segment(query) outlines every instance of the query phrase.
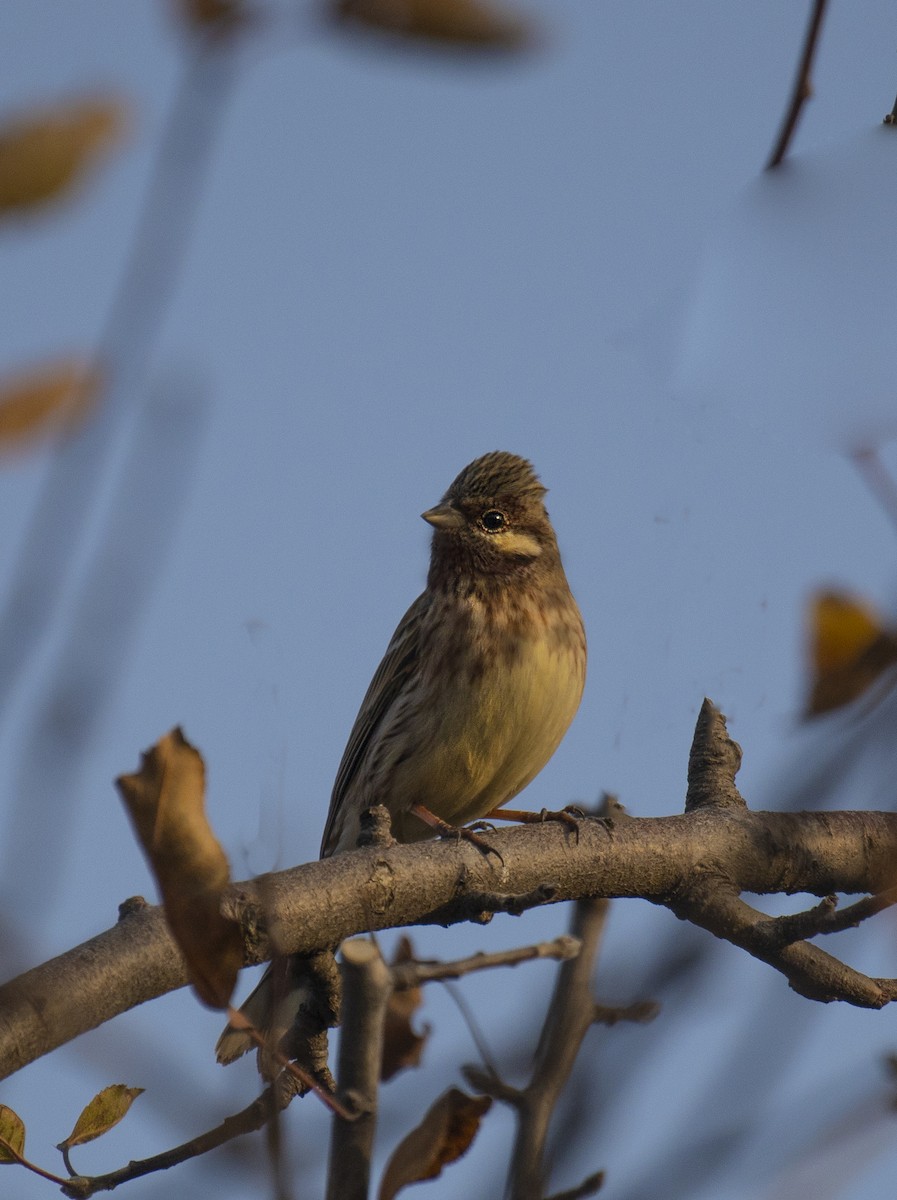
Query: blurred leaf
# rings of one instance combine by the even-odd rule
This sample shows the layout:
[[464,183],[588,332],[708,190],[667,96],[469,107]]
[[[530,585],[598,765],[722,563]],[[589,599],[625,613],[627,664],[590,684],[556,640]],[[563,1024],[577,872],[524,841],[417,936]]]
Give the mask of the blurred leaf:
[[405,1187],[414,1183],[438,1177],[444,1166],[458,1159],[468,1150],[478,1131],[481,1119],[491,1106],[493,1100],[486,1096],[471,1097],[457,1088],[449,1088],[430,1108],[419,1125],[400,1142],[391,1156],[385,1170],[377,1200],[391,1200]]
[[[5,1105],[0,1104],[0,1139],[20,1155],[24,1156],[25,1132],[25,1125],[21,1118],[10,1108]],[[18,1160],[10,1154],[5,1145],[0,1144],[0,1164],[10,1164]]]
[[809,625],[810,693],[806,708],[807,715],[814,716],[844,706],[865,693],[897,660],[897,631],[887,628],[874,609],[859,597],[827,590],[814,596],[810,602]]
[[29,209],[58,197],[82,178],[87,169],[121,138],[126,122],[127,111],[120,99],[96,98],[37,110],[0,125],[0,218],[6,213]]
[[502,10],[485,0],[332,0],[333,15],[338,22],[354,22],[409,38],[453,44],[501,49],[512,49],[521,47],[531,40],[531,29],[523,19]]
[[92,410],[101,390],[102,378],[98,370],[90,368],[84,359],[63,359],[26,372],[0,379],[0,453],[25,448],[44,435],[63,429],[68,432],[81,425]]
[[82,1111],[71,1134],[58,1145],[57,1149],[63,1150],[92,1141],[107,1132],[121,1121],[127,1113],[136,1097],[143,1093],[144,1088],[132,1088],[122,1084],[114,1084],[106,1087],[95,1096]]
[[175,0],[175,10],[181,18],[192,30],[215,35],[232,32],[249,23],[251,18],[244,0]]
[[[411,1019],[422,1002],[423,994],[420,987],[391,992],[385,1019],[384,1038],[381,1072],[381,1081],[387,1081],[401,1070],[418,1065],[430,1031],[428,1026],[421,1035],[412,1028]],[[403,936],[400,940],[392,960],[393,965],[414,960],[414,951],[410,938]]]
[[220,899],[229,882],[228,861],[208,822],[204,808],[204,765],[200,753],[186,741],[180,728],[175,728],[142,756],[140,773],[120,777],[116,782],[136,832],[160,887],[168,924],[184,956],[193,987],[204,1002],[214,1008],[227,1008],[242,961],[242,937],[238,924],[220,913]]

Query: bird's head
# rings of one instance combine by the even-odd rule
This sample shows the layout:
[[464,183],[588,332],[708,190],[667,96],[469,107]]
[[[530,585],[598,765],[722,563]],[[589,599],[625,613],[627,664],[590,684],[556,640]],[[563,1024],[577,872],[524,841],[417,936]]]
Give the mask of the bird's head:
[[476,459],[461,471],[438,504],[421,515],[435,528],[430,571],[505,575],[518,572],[546,555],[553,560],[557,554],[556,541],[544,503],[545,489],[528,460],[507,452],[495,451]]

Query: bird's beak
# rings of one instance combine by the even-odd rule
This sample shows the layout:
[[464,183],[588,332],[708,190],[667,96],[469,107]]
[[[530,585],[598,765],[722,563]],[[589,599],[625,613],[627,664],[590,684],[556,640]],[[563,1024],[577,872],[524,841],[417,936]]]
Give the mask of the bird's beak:
[[449,503],[444,502],[421,514],[422,518],[438,530],[457,530],[465,523],[462,514]]

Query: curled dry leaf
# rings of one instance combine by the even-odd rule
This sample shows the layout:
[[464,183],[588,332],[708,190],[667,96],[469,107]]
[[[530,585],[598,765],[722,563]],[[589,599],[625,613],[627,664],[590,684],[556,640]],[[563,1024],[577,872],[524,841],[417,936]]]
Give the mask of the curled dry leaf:
[[67,432],[81,425],[93,409],[102,387],[102,377],[99,371],[90,367],[85,360],[72,358],[58,360],[19,374],[0,379],[0,452],[22,450],[41,437],[61,431]]
[[127,119],[127,108],[119,99],[104,97],[71,102],[34,111],[0,125],[0,216],[31,209],[61,196],[83,177],[86,171],[121,138]]
[[868,691],[888,669],[897,664],[897,630],[888,628],[872,607],[859,597],[833,591],[825,591],[814,596],[810,602],[809,625],[810,692],[806,707],[807,716],[813,716],[828,712],[848,704]]
[[186,960],[191,981],[200,998],[211,1007],[226,1008],[242,961],[242,938],[238,925],[220,913],[221,896],[229,881],[228,861],[208,822],[204,806],[204,765],[200,753],[186,741],[180,728],[175,728],[142,756],[140,773],[120,777],[116,782],[140,842],[160,888],[168,924]]
[[0,1165],[13,1163],[18,1161],[16,1155],[24,1156],[25,1128],[24,1123],[17,1113],[6,1105],[0,1104]]
[[64,1141],[58,1144],[57,1149],[66,1150],[93,1140],[106,1133],[124,1118],[136,1097],[143,1093],[144,1089],[131,1087],[121,1084],[112,1084],[101,1090],[81,1112],[72,1131]]
[[493,1100],[486,1096],[470,1096],[454,1086],[441,1095],[430,1108],[419,1125],[400,1142],[391,1156],[385,1170],[377,1200],[392,1200],[401,1189],[411,1184],[440,1176],[444,1166],[460,1158],[470,1147],[478,1131],[481,1119],[491,1106]]
[[[430,1031],[429,1026],[425,1027],[423,1033],[417,1033],[411,1025],[412,1017],[421,1004],[423,997],[421,987],[391,991],[385,1018],[383,1051],[381,1067],[381,1081],[387,1081],[401,1070],[418,1065]],[[393,965],[414,960],[414,952],[410,938],[403,936],[399,942],[392,960]]]
[[516,49],[531,41],[531,29],[522,19],[483,0],[333,0],[332,9],[334,18],[341,23],[356,23],[404,37],[457,45],[497,49]]

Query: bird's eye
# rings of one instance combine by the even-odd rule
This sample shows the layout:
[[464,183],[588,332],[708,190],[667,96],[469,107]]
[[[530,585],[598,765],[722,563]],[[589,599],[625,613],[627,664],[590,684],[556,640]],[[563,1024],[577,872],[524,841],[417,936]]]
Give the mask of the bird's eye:
[[491,509],[484,512],[480,520],[482,526],[488,533],[495,533],[505,527],[507,520],[504,513],[496,509]]

